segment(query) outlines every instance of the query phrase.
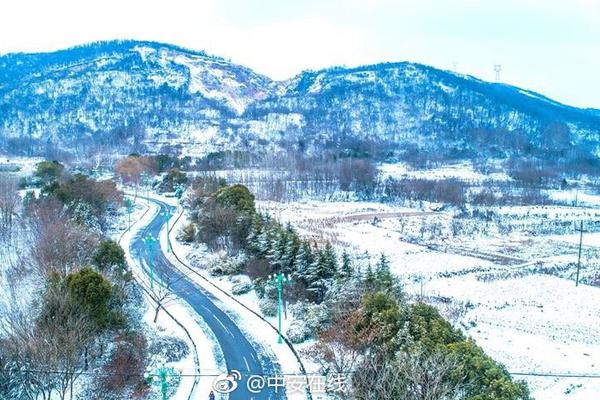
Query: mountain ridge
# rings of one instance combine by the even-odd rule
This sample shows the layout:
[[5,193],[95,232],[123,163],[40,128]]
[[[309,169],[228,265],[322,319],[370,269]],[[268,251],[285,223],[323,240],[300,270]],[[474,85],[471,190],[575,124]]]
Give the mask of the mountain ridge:
[[[198,155],[226,150],[269,151],[285,147],[316,153],[324,147],[361,147],[364,142],[386,144],[394,152],[408,145],[469,154],[480,152],[499,153],[513,146],[541,148],[550,126],[559,125],[563,131],[555,135],[561,142],[554,151],[566,151],[569,146],[596,157],[600,154],[600,110],[578,108],[557,102],[536,92],[501,83],[486,82],[478,78],[407,61],[380,63],[349,68],[331,67],[315,71],[303,71],[291,79],[277,81],[224,58],[170,44],[148,41],[123,40],[97,42],[48,53],[13,53],[0,56],[0,149],[10,152],[40,153],[50,148],[59,153],[84,153],[99,148],[121,146],[131,150],[162,151]],[[471,144],[482,131],[490,131],[490,143]]]

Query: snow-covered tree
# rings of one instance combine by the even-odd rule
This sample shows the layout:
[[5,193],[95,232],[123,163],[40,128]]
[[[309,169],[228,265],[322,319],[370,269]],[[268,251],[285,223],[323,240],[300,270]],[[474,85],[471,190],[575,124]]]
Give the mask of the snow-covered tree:
[[345,249],[341,257],[341,263],[337,275],[339,279],[344,280],[351,278],[354,274],[354,269],[351,258]]

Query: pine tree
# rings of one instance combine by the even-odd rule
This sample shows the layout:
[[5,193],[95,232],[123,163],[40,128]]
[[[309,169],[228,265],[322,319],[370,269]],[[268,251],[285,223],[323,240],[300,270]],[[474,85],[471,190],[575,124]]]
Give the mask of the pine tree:
[[337,256],[334,249],[332,245],[328,242],[326,245],[324,250],[322,254],[323,260],[322,270],[320,274],[320,279],[328,280],[334,277],[338,269]]
[[293,233],[288,233],[288,237],[285,246],[285,251],[282,257],[281,261],[282,269],[284,273],[290,273],[294,272],[296,268],[295,265],[296,258],[299,251],[300,245],[300,240],[295,232],[291,232]]
[[308,270],[307,277],[306,275],[309,290],[315,294],[315,301],[318,303],[322,301],[331,283],[331,280],[335,275],[337,271],[337,258],[333,246],[328,242],[324,249],[318,249],[314,260]]
[[295,278],[307,284],[308,282],[307,276],[314,261],[314,256],[313,251],[308,241],[303,241],[300,245],[294,261],[294,274]]
[[365,284],[369,290],[373,289],[375,285],[376,278],[371,265],[370,262],[367,267],[367,270],[365,274],[364,279]]
[[258,244],[260,235],[262,233],[264,224],[264,217],[260,214],[256,214],[253,218],[251,226],[250,231],[246,240],[247,241],[247,245],[250,250],[254,252],[258,252],[259,248]]
[[382,273],[386,273],[384,272],[389,271],[390,267],[389,261],[385,255],[384,253],[381,253],[380,257],[376,265],[376,270],[377,274]]
[[274,237],[271,248],[267,255],[267,258],[271,264],[276,266],[280,268],[283,267],[281,261],[285,256],[287,241],[287,233],[279,228],[278,226],[275,226],[273,235]]
[[376,270],[374,276],[374,286],[376,290],[380,291],[389,292],[393,292],[399,295],[401,293],[399,284],[396,278],[390,271],[390,264],[388,259],[382,252],[376,266]]
[[307,283],[308,290],[314,294],[314,300],[318,303],[322,298],[324,290],[323,283],[324,283],[321,278],[323,274],[324,258],[323,250],[316,248],[313,254],[314,254],[313,261],[308,267],[305,274],[306,283]]
[[269,225],[265,225],[260,233],[257,238],[257,242],[256,246],[258,254],[265,257],[270,253],[273,246],[273,234]]
[[349,255],[345,249],[342,254],[340,267],[338,271],[338,275],[337,275],[339,279],[344,280],[348,279],[352,277],[354,273],[354,269],[352,263],[352,261]]

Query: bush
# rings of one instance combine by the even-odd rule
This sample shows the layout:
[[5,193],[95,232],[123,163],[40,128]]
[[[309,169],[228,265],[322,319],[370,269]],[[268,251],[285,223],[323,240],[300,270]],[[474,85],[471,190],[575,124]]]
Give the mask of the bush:
[[249,191],[247,187],[238,184],[238,185],[229,186],[219,189],[215,194],[216,203],[224,207],[230,207],[239,213],[244,213],[253,214],[255,211],[255,199],[253,194]]
[[126,268],[125,252],[119,244],[111,240],[104,240],[99,245],[92,257],[92,262],[100,271],[107,272],[123,272]]
[[328,309],[325,304],[308,304],[306,308],[306,313],[304,317],[307,327],[313,332],[319,332],[325,329],[329,325],[330,321],[330,314]]
[[269,317],[273,317],[277,316],[277,301],[274,300],[267,297],[265,297],[260,300],[259,305],[260,310],[264,316]]
[[240,276],[235,276],[231,278],[232,286],[231,292],[235,295],[241,295],[245,294],[249,292],[253,289],[253,285],[247,276],[242,275]]
[[264,279],[273,273],[273,269],[269,261],[263,258],[259,258],[251,257],[245,265],[245,273],[253,280],[260,280]]
[[58,200],[65,205],[75,205],[85,203],[89,210],[85,213],[94,215],[99,222],[101,226],[105,226],[105,214],[109,209],[122,201],[122,196],[116,187],[115,182],[108,180],[100,181],[96,181],[81,174],[76,174],[61,184],[55,181],[48,184],[42,188],[42,194],[46,196],[51,196]]
[[299,320],[294,320],[290,325],[286,332],[286,335],[291,342],[295,344],[301,343],[308,339],[312,335],[311,329],[307,326],[306,322]]
[[195,240],[196,234],[196,228],[194,224],[192,223],[188,223],[187,225],[182,228],[179,234],[179,239],[184,242],[189,243],[193,242]]
[[42,184],[47,184],[56,181],[60,178],[64,171],[64,166],[57,161],[42,161],[36,165],[36,169],[34,173],[34,176],[41,181]]
[[212,259],[209,265],[209,270],[210,274],[214,276],[221,275],[236,275],[242,272],[245,260],[243,255],[239,255],[234,257],[230,257],[223,253],[221,253],[216,257]]
[[138,386],[143,382],[141,378],[144,372],[145,368],[147,353],[147,344],[143,334],[133,331],[128,334],[123,340],[118,342],[114,348],[109,361],[103,368],[105,373],[101,381],[102,388],[110,392],[117,392],[128,386]]
[[176,337],[161,336],[151,341],[152,342],[149,349],[151,354],[155,356],[159,356],[167,362],[176,362],[186,357],[189,353],[189,349],[186,342]]
[[159,186],[159,190],[162,192],[175,192],[177,185],[183,185],[188,183],[188,179],[187,175],[183,172],[176,168],[172,168],[168,172],[163,178]]

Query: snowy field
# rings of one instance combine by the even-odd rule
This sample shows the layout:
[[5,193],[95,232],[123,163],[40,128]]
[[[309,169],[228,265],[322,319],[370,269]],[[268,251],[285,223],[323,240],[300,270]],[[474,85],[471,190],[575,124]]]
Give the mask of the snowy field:
[[[600,375],[600,287],[591,285],[599,276],[600,233],[586,233],[583,237],[582,266],[581,277],[587,284],[574,285],[579,237],[573,230],[576,223],[582,219],[593,222],[600,219],[600,210],[593,208],[556,206],[506,207],[494,209],[498,224],[472,219],[461,220],[463,231],[453,235],[451,226],[456,218],[453,211],[434,212],[376,203],[303,201],[293,203],[259,202],[258,206],[283,222],[290,222],[303,235],[319,241],[330,241],[349,249],[361,259],[372,262],[382,251],[390,258],[393,270],[403,281],[408,295],[434,304],[456,325],[460,327],[493,357],[504,364],[518,378],[528,382],[535,398],[543,400],[574,399],[588,400],[600,398],[600,378],[573,378],[519,374],[570,375]],[[464,228],[488,224],[487,229],[475,230]],[[507,232],[498,230],[507,223],[513,224]],[[553,233],[535,234],[544,230]]]
[[415,169],[404,163],[382,163],[379,167],[383,180],[389,177],[398,179],[403,178],[428,179],[447,179],[454,178],[472,182],[497,181],[508,181],[512,179],[503,172],[491,172],[486,174],[476,171],[470,162],[460,162],[462,163],[451,164],[433,169]]

